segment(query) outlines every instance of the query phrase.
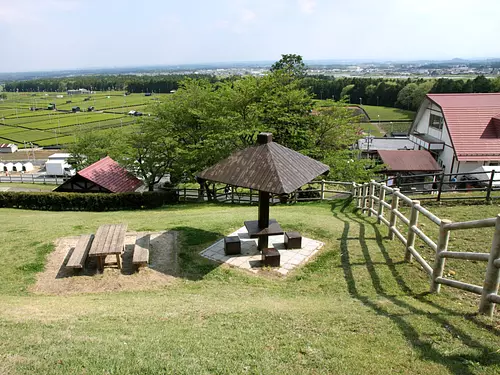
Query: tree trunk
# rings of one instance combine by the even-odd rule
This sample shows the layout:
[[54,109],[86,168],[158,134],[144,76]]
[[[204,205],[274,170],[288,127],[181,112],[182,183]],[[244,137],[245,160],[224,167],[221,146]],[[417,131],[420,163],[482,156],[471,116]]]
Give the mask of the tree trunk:
[[213,200],[213,196],[208,182],[205,181],[204,183],[205,187],[204,185],[204,189],[206,192],[208,201],[212,201]]

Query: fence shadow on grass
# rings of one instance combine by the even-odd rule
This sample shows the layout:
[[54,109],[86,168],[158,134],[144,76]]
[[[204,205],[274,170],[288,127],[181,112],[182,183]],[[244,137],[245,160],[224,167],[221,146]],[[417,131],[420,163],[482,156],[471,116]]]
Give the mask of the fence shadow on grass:
[[[492,347],[487,347],[443,316],[445,314],[471,321],[482,329],[498,334],[498,330],[476,319],[470,315],[466,316],[425,298],[427,293],[416,293],[406,281],[396,265],[404,262],[394,262],[384,244],[383,237],[377,225],[369,219],[352,210],[351,200],[341,200],[331,203],[333,216],[345,224],[340,242],[341,254],[341,262],[344,276],[350,295],[361,302],[377,314],[393,321],[408,342],[421,358],[444,366],[453,374],[467,375],[475,373],[471,366],[478,362],[482,367],[500,363],[500,354]],[[430,320],[441,328],[444,334],[451,334],[453,338],[459,340],[472,351],[480,352],[476,354],[459,355],[446,354],[434,347],[432,341],[426,339],[423,333],[419,332],[419,327],[409,321],[405,316],[416,316]],[[357,281],[353,270],[353,266],[365,265],[373,288],[375,292],[374,296],[364,295],[358,291],[359,286],[363,281]],[[375,266],[385,264],[388,268],[390,275],[404,295],[400,295],[388,292]],[[352,250],[349,245],[353,240],[358,242],[364,262],[351,262]],[[390,311],[390,305],[385,306],[376,302],[381,296],[404,313],[394,313]],[[408,302],[408,297],[414,298],[416,304],[425,305],[441,311],[438,313],[431,313],[426,309],[420,308]],[[380,251],[385,262],[374,262],[371,255],[375,251]],[[351,231],[359,225],[359,237],[352,236]],[[366,236],[367,229],[372,229],[375,234],[375,238]],[[368,247],[367,240],[375,240],[376,246]]]
[[179,276],[192,280],[199,280],[219,266],[220,265],[203,257],[199,253],[205,248],[224,237],[224,234],[216,232],[207,231],[202,229],[190,227],[179,226],[171,229],[180,233],[180,238],[178,238],[178,250]]

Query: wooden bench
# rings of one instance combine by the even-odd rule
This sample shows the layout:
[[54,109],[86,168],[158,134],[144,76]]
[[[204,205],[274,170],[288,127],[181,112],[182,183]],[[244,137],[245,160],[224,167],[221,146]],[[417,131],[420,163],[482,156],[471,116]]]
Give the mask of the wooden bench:
[[86,235],[81,235],[73,251],[71,256],[66,265],[69,268],[80,269],[84,268],[85,264],[94,236],[93,234],[88,234]]
[[132,259],[133,264],[139,267],[146,266],[149,262],[149,257],[150,235],[148,234],[146,235],[138,235],[136,238],[133,254],[133,261]]

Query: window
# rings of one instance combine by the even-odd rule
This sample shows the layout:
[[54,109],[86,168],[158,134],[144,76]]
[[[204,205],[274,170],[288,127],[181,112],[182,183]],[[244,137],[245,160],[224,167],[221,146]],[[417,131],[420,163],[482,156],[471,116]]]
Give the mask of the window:
[[436,129],[441,130],[442,130],[443,124],[443,117],[438,116],[433,114],[431,114],[430,117],[429,126]]
[[500,164],[499,162],[489,162],[489,166],[499,166]]

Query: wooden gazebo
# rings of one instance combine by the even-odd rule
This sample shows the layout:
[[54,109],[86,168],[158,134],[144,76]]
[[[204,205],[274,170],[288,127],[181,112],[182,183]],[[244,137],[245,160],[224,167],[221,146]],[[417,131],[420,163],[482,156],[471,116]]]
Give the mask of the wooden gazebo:
[[271,133],[259,133],[256,145],[236,152],[227,158],[201,172],[198,176],[200,179],[223,183],[235,186],[259,190],[259,209],[257,221],[246,221],[245,224],[250,236],[259,238],[259,250],[268,246],[268,236],[284,233],[279,224],[274,220],[269,220],[269,203],[271,194],[288,194],[293,192],[318,176],[325,173],[329,170],[328,166],[300,153],[273,142]]

